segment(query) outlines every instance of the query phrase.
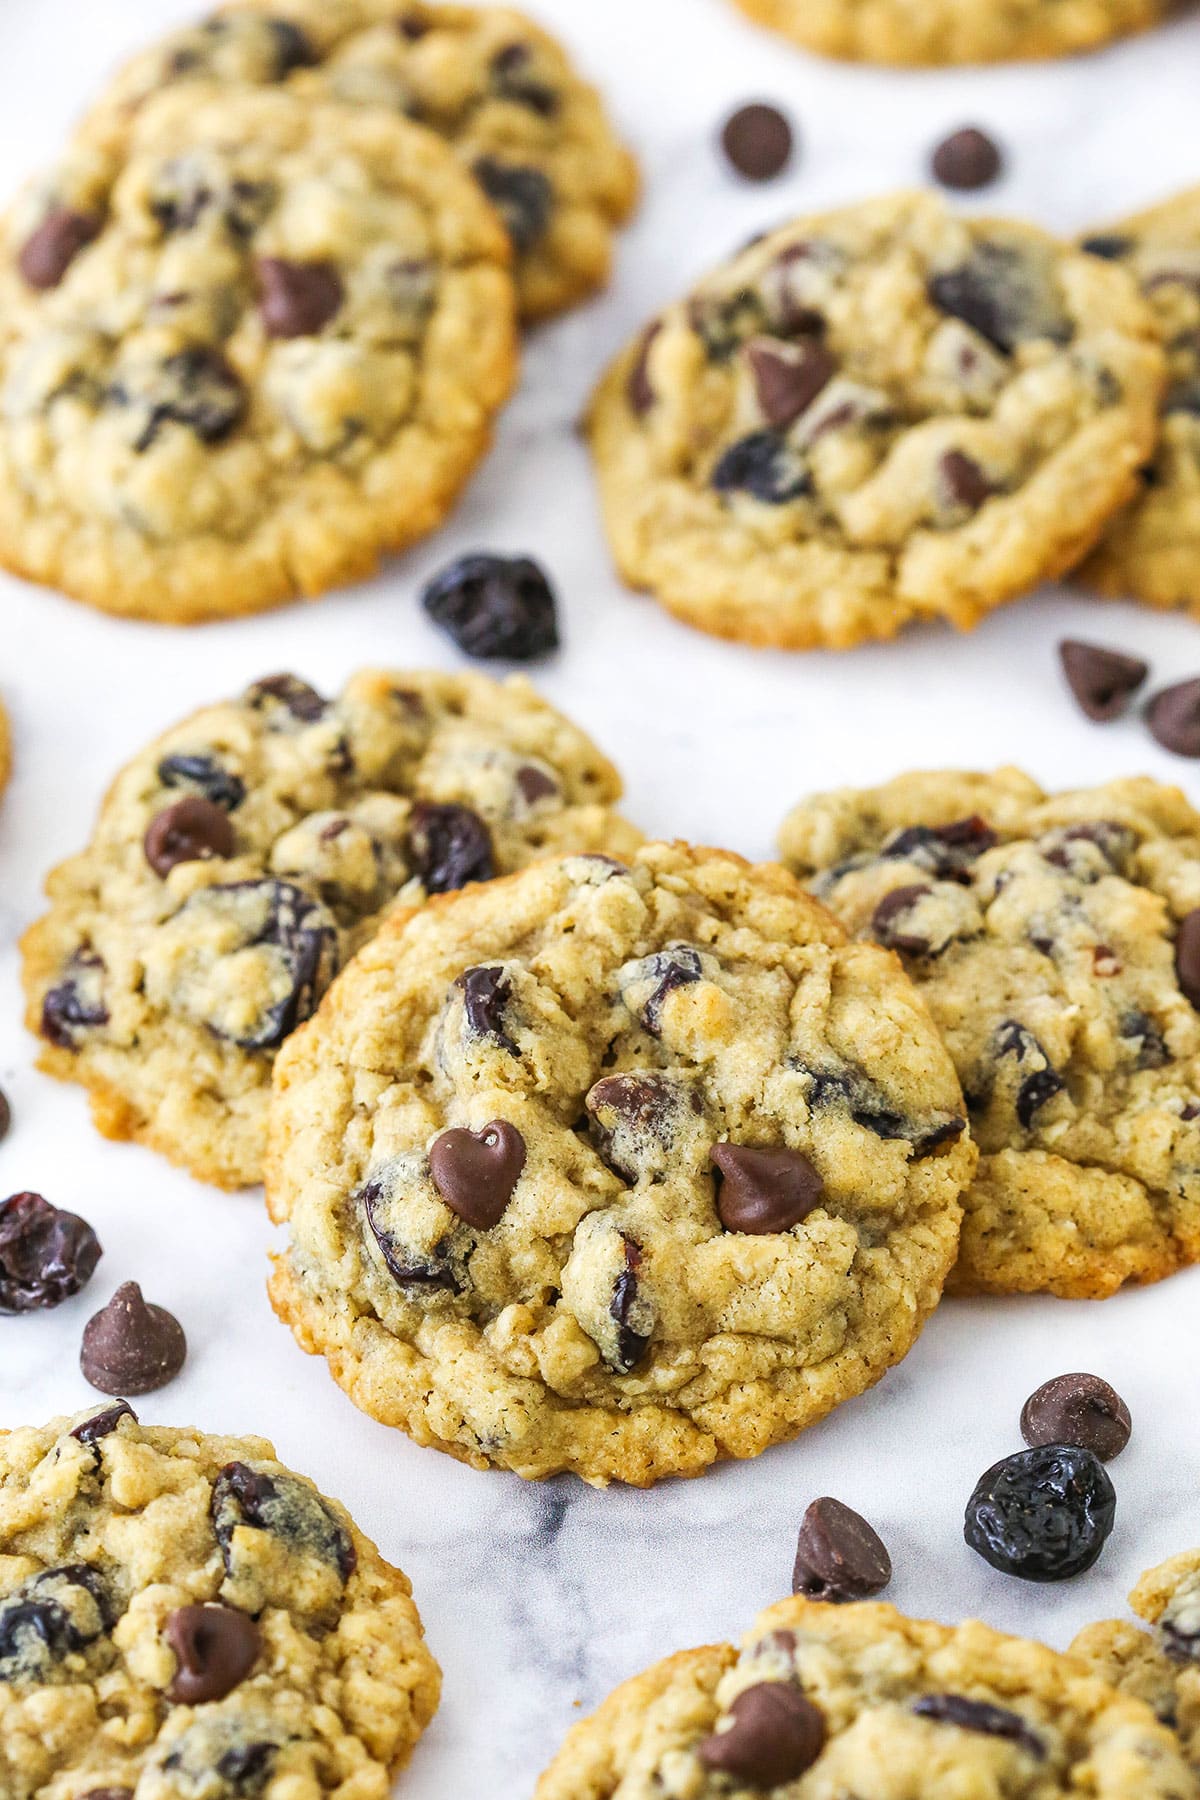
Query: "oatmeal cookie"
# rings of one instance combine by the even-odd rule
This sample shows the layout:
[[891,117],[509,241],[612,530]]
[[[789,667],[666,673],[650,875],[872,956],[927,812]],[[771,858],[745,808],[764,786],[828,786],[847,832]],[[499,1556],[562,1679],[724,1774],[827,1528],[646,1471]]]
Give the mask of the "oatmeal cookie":
[[1086,1661],[1105,1681],[1150,1705],[1161,1721],[1178,1733],[1191,1766],[1200,1774],[1200,1551],[1190,1551],[1173,1558],[1144,1574],[1129,1596],[1131,1607],[1151,1629],[1147,1631],[1124,1621],[1104,1621],[1083,1630],[1071,1646],[1072,1654]]
[[910,0],[735,0],[756,21],[775,28],[807,48],[832,57],[897,65],[942,65],[1053,58],[1079,53],[1156,24],[1171,12],[1170,0],[923,0],[915,7]]

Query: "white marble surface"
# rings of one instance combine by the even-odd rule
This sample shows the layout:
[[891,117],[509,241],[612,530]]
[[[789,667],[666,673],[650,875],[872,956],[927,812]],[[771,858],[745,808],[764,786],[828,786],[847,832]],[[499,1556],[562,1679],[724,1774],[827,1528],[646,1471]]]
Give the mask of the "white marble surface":
[[[456,652],[426,625],[414,599],[423,574],[466,547],[533,550],[554,570],[565,602],[567,645],[540,680],[624,764],[631,813],[644,827],[769,854],[780,815],[805,788],[888,775],[906,765],[1019,761],[1052,784],[1145,770],[1200,790],[1200,773],[1159,753],[1134,722],[1097,731],[1061,695],[1052,646],[1065,630],[1140,645],[1164,680],[1200,671],[1200,628],[1054,591],[1008,610],[965,639],[931,628],[894,646],[802,659],[739,650],[693,635],[614,583],[599,534],[586,461],[571,424],[607,353],[682,282],[762,224],[805,206],[859,196],[919,177],[929,145],[966,119],[992,126],[1008,145],[1012,173],[987,201],[1072,230],[1200,178],[1195,92],[1200,20],[1069,66],[925,76],[833,69],[746,26],[724,0],[533,0],[601,80],[646,165],[647,199],[606,299],[537,336],[495,452],[448,531],[368,586],[260,620],[179,634],[106,620],[57,596],[1,579],[0,690],[16,725],[17,776],[0,812],[0,1079],[12,1095],[17,1126],[0,1151],[0,1194],[31,1186],[93,1219],[107,1252],[88,1293],[51,1315],[0,1321],[0,1422],[14,1425],[89,1403],[75,1360],[84,1319],[131,1275],[186,1323],[192,1355],[180,1381],[141,1404],[144,1419],[270,1434],[283,1456],[342,1497],[388,1553],[410,1572],[446,1681],[444,1706],[400,1788],[412,1800],[523,1800],[571,1719],[626,1675],[674,1648],[733,1633],[787,1587],[796,1526],[810,1497],[832,1492],[865,1511],[893,1548],[896,1601],[911,1610],[954,1620],[970,1612],[1061,1645],[1089,1618],[1112,1611],[1143,1566],[1200,1538],[1200,1410],[1194,1401],[1200,1271],[1102,1304],[946,1304],[901,1370],[797,1443],[694,1482],[638,1494],[472,1473],[363,1419],[269,1313],[262,1282],[270,1230],[257,1196],[211,1193],[137,1148],[104,1145],[91,1131],[82,1094],[38,1076],[20,1026],[15,935],[36,914],[42,872],[82,842],[108,776],[150,735],[197,705],[287,664],[327,689],[362,662],[453,664]],[[979,1472],[1018,1443],[1018,1407],[1041,1378],[1074,1367],[1096,1369],[1123,1389],[1137,1421],[1134,1443],[1116,1466],[1118,1529],[1099,1567],[1067,1587],[1031,1588],[996,1576],[961,1543],[961,1507]],[[191,16],[191,0],[4,0],[0,8],[0,190],[45,157],[103,69],[169,19]],[[803,154],[786,180],[759,190],[737,185],[713,156],[713,126],[732,103],[762,94],[786,103],[804,134]]]

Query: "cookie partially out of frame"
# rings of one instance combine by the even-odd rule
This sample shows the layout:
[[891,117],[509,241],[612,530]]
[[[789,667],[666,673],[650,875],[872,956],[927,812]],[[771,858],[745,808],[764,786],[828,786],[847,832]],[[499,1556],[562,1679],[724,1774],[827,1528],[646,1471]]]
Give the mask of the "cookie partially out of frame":
[[895,949],[931,1008],[959,1072],[982,1160],[965,1196],[962,1247],[952,1286],[971,1292],[1047,1291],[1070,1297],[1103,1297],[1127,1282],[1153,1282],[1200,1257],[1200,816],[1178,789],[1141,777],[1050,795],[1015,768],[988,775],[947,771],[904,775],[877,789],[842,790],[804,800],[786,819],[780,837],[785,860],[857,935]]
[[310,102],[282,91],[182,87],[140,110],[119,163],[80,152],[47,194],[35,184],[12,209],[0,248],[0,563],[108,611],[173,623],[244,614],[371,572],[382,554],[409,544],[440,524],[489,444],[494,415],[510,391],[517,362],[510,246],[496,214],[452,152],[437,135],[389,113]]
[[621,574],[687,622],[722,636],[781,647],[844,646],[893,635],[913,619],[944,618],[966,629],[990,610],[1074,566],[1130,495],[1155,438],[1163,364],[1150,313],[1128,275],[1022,224],[957,217],[932,195],[905,194],[795,221],[747,247],[658,317],[616,361],[593,399],[591,433],[606,527]]
[[806,48],[837,58],[901,65],[943,65],[1053,58],[1076,54],[1156,24],[1171,11],[1170,0],[923,0],[914,5],[911,0],[734,0],[754,20],[777,29]]
[[0,1434],[0,1787],[7,1800],[40,1800],[49,1795],[111,1800],[222,1800],[260,1794],[387,1800],[391,1774],[406,1761],[437,1706],[441,1675],[425,1644],[408,1578],[387,1563],[341,1507],[281,1465],[267,1441],[140,1425],[125,1402],[109,1403],[73,1418]]
[[1105,1621],[1083,1629],[1071,1646],[1072,1654],[1086,1661],[1104,1680],[1149,1705],[1161,1721],[1177,1733],[1191,1766],[1200,1775],[1200,1551],[1193,1550],[1172,1558],[1143,1575],[1129,1596],[1130,1606],[1150,1629],[1144,1629],[1125,1621]]
[[205,708],[157,739],[118,775],[102,807],[91,843],[49,877],[50,910],[23,939],[29,1026],[42,1038],[42,1067],[89,1088],[96,1124],[108,1135],[142,1140],[207,1180],[231,1187],[260,1180],[273,1055],[387,909],[518,868],[542,855],[565,850],[626,852],[639,835],[612,810],[622,788],[615,769],[589,739],[518,677],[499,683],[480,675],[363,671],[330,701],[293,676],[268,678],[233,700]]
[[83,124],[82,143],[117,155],[131,120],[146,100],[165,88],[199,80],[258,86],[284,84],[305,98],[330,99],[356,106],[377,106],[425,125],[443,135],[495,204],[512,237],[521,314],[529,320],[548,316],[585,298],[608,279],[615,232],[634,206],[638,188],[636,164],[614,134],[599,94],[577,72],[560,43],[521,12],[502,6],[471,6],[404,0],[237,0],[194,26],[176,30],[138,56],[119,74]]
[[969,1796],[1021,1796],[1025,1800],[1076,1800],[1085,1793],[1109,1800],[1193,1800],[1198,1790],[1172,1738],[1146,1707],[1120,1694],[1081,1666],[1038,1643],[1003,1635],[975,1622],[953,1627],[907,1619],[885,1604],[831,1606],[795,1597],[761,1613],[739,1649],[725,1643],[674,1655],[617,1688],[593,1715],[574,1726],[535,1790],[535,1800],[719,1800],[754,1795],[789,1800],[965,1800]]
[[952,1066],[912,986],[886,953],[849,942],[838,923],[777,866],[752,867],[730,853],[655,844],[622,864],[602,856],[558,858],[386,922],[277,1060],[267,1171],[268,1206],[290,1235],[270,1282],[274,1307],[364,1411],[464,1460],[537,1478],[570,1469],[596,1485],[699,1474],[720,1457],[752,1457],[871,1385],[908,1350],[938,1298],[957,1246],[960,1191],[975,1164]]

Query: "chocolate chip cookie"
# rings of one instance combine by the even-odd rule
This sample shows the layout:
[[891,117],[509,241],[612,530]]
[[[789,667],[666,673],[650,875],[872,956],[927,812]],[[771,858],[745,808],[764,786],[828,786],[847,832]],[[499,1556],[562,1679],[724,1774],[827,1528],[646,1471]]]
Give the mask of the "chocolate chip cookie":
[[168,86],[205,79],[228,85],[284,84],[306,97],[385,109],[429,126],[448,140],[499,211],[513,240],[521,311],[526,319],[538,319],[577,302],[604,284],[610,270],[614,232],[632,210],[638,187],[636,164],[613,133],[598,93],[581,78],[560,44],[525,15],[509,8],[439,4],[418,0],[236,0],[193,27],[175,31],[138,57],[118,76],[82,128],[85,146],[118,155],[130,121],[148,98]]
[[968,1292],[1048,1291],[1070,1297],[1103,1297],[1127,1282],[1151,1282],[1200,1257],[1200,819],[1179,790],[1143,777],[1050,796],[1017,769],[991,775],[944,772],[905,775],[875,790],[841,790],[803,802],[786,819],[780,838],[785,860],[856,934],[896,951],[927,1001],[961,1077],[981,1158],[977,1177],[965,1196],[962,1248],[953,1286]]
[[1191,1767],[1200,1775],[1200,1550],[1180,1554],[1143,1575],[1129,1597],[1132,1608],[1151,1628],[1148,1632],[1124,1621],[1108,1621],[1086,1628],[1071,1645],[1072,1654],[1088,1663],[1104,1680],[1149,1705],[1159,1719],[1178,1734]]
[[90,1089],[96,1123],[106,1135],[141,1139],[210,1181],[233,1187],[260,1179],[272,1061],[280,1042],[311,1012],[333,976],[397,898],[406,906],[560,851],[628,851],[639,835],[612,811],[622,786],[615,770],[588,738],[517,677],[502,683],[480,676],[365,671],[330,701],[293,675],[256,682],[238,699],[204,709],[154,742],[123,770],[108,793],[90,844],[49,877],[50,911],[24,937],[28,1024],[43,1039],[42,1067]]
[[48,1800],[49,1795],[99,1800],[245,1800],[265,1792],[310,1797],[382,1796],[436,1710],[440,1684],[404,1574],[387,1564],[342,1508],[280,1464],[267,1441],[140,1426],[127,1403],[117,1400],[70,1419],[0,1434],[0,1784],[6,1800]]
[[1199,186],[1141,214],[1084,238],[1082,247],[1091,254],[1126,268],[1138,283],[1152,309],[1167,350],[1169,376],[1156,448],[1141,471],[1138,499],[1119,516],[1081,572],[1081,579],[1107,595],[1133,597],[1163,608],[1181,607],[1200,615],[1200,190]]
[[1154,440],[1163,364],[1150,313],[1126,271],[1066,247],[1025,224],[957,218],[934,196],[908,193],[797,221],[747,247],[654,321],[617,360],[594,397],[591,433],[609,536],[621,573],[688,622],[723,636],[799,649],[891,637],[910,620],[943,616],[965,629],[990,609],[1074,565],[1129,496]]
[[478,186],[436,134],[381,111],[319,104],[273,89],[230,92],[184,85],[145,106],[131,125],[118,179],[107,160],[84,154],[24,195],[8,220],[0,258],[5,295],[0,336],[0,562],[109,611],[170,622],[246,613],[371,572],[382,551],[398,549],[438,526],[488,445],[493,417],[510,390],[516,366],[515,307],[507,236]]
[[735,0],[742,10],[758,21],[779,30],[807,48],[834,57],[899,65],[939,65],[1051,58],[1075,54],[1156,24],[1171,10],[1169,0],[923,0],[915,7],[910,0]]
[[385,923],[278,1061],[267,1170],[269,1209],[291,1234],[270,1284],[275,1308],[364,1411],[464,1460],[537,1478],[570,1469],[597,1485],[699,1473],[719,1457],[748,1457],[800,1430],[875,1381],[907,1351],[936,1301],[957,1245],[960,1191],[975,1163],[954,1070],[911,983],[877,948],[856,943],[779,867],[753,867],[727,853],[656,844],[623,865],[603,856],[560,858]]
[[1039,1800],[1094,1795],[1110,1800],[1193,1800],[1198,1790],[1171,1736],[1145,1707],[1041,1644],[999,1634],[976,1622],[955,1628],[907,1619],[881,1603],[836,1607],[795,1598],[762,1612],[738,1649],[725,1643],[676,1655],[620,1686],[593,1715],[575,1726],[536,1789],[535,1800],[704,1800],[754,1794],[813,1800],[951,1800],[1000,1795]]

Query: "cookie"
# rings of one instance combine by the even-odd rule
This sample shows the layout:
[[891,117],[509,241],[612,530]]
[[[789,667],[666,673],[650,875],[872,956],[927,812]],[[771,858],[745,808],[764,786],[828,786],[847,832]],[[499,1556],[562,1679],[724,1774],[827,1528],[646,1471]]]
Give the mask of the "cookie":
[[1167,0],[925,0],[917,7],[908,0],[734,0],[748,16],[783,33],[806,48],[833,57],[898,65],[940,65],[1052,58],[1075,54],[1149,27],[1164,18],[1171,8]]
[[515,304],[507,237],[479,188],[438,136],[386,112],[311,103],[277,90],[230,92],[181,86],[138,114],[118,180],[102,158],[79,157],[48,192],[35,185],[15,207],[0,254],[5,291],[0,330],[0,562],[108,611],[174,623],[246,613],[371,572],[383,551],[400,549],[439,525],[483,453],[516,371]]
[[385,1800],[389,1773],[404,1763],[437,1707],[440,1683],[405,1576],[385,1561],[341,1507],[281,1465],[266,1440],[141,1426],[120,1400],[45,1426],[0,1433],[0,1786],[7,1800],[76,1796],[112,1800],[221,1800],[271,1793]]
[[1105,1297],[1126,1282],[1151,1282],[1200,1257],[1200,816],[1179,790],[1142,777],[1050,796],[1017,769],[991,775],[944,772],[905,775],[875,790],[843,790],[802,802],[780,832],[785,860],[855,933],[896,950],[928,1003],[959,1071],[981,1157],[978,1175],[967,1193],[960,1260],[952,1286],[967,1292],[1047,1291],[1067,1297]]
[[1168,353],[1169,383],[1162,405],[1160,434],[1153,454],[1142,471],[1138,499],[1119,516],[1081,572],[1081,580],[1106,595],[1135,598],[1162,608],[1183,608],[1200,615],[1200,190],[1200,186],[1082,241],[1085,250],[1127,269],[1138,283],[1154,313]]
[[194,27],[177,30],[137,57],[115,80],[83,126],[83,143],[117,156],[132,118],[147,99],[166,87],[199,79],[253,85],[284,83],[305,97],[387,109],[424,124],[445,137],[494,202],[512,237],[521,312],[528,321],[546,317],[585,298],[609,278],[615,232],[632,210],[639,189],[636,165],[611,128],[598,93],[580,77],[560,43],[522,13],[505,7],[479,7],[401,0],[238,0]]
[[1024,1796],[1031,1800],[1095,1794],[1109,1800],[1192,1800],[1198,1789],[1170,1735],[1145,1708],[1074,1663],[1039,1644],[968,1623],[957,1628],[907,1619],[884,1603],[832,1606],[795,1597],[762,1612],[738,1649],[726,1643],[675,1655],[617,1688],[593,1715],[575,1726],[536,1789],[535,1800],[707,1800],[736,1795],[804,1796],[804,1800],[966,1800],[966,1796]]
[[267,1170],[268,1206],[291,1236],[270,1283],[274,1307],[364,1411],[464,1460],[537,1478],[570,1469],[595,1485],[698,1474],[720,1457],[748,1457],[799,1431],[872,1383],[905,1354],[937,1300],[957,1243],[960,1191],[975,1164],[952,1067],[913,988],[885,954],[858,944],[779,867],[752,867],[730,853],[656,844],[623,865],[601,856],[561,858],[386,922],[278,1060]]
[[628,850],[639,835],[611,810],[621,791],[618,774],[588,738],[518,678],[499,683],[478,675],[365,671],[329,701],[292,675],[257,682],[238,699],[204,709],[158,739],[119,774],[103,805],[90,845],[49,876],[50,910],[23,939],[29,1026],[43,1039],[42,1067],[89,1088],[96,1122],[106,1136],[139,1138],[209,1181],[232,1187],[260,1180],[273,1056],[282,1040],[313,1009],[334,974],[398,898],[405,906],[562,850]]
[[622,575],[681,618],[717,635],[789,648],[838,647],[895,635],[910,620],[942,617],[966,629],[992,608],[1074,565],[1131,493],[1154,438],[1163,363],[1148,310],[1127,274],[1018,223],[957,218],[933,195],[903,194],[796,221],[750,245],[665,312],[615,361],[592,403],[591,434],[608,534]]
[[1200,1551],[1191,1551],[1173,1558],[1144,1574],[1129,1597],[1133,1610],[1152,1628],[1148,1632],[1124,1621],[1104,1621],[1083,1630],[1070,1647],[1073,1655],[1087,1662],[1098,1675],[1122,1691],[1148,1704],[1163,1723],[1178,1733],[1190,1765],[1200,1774]]

